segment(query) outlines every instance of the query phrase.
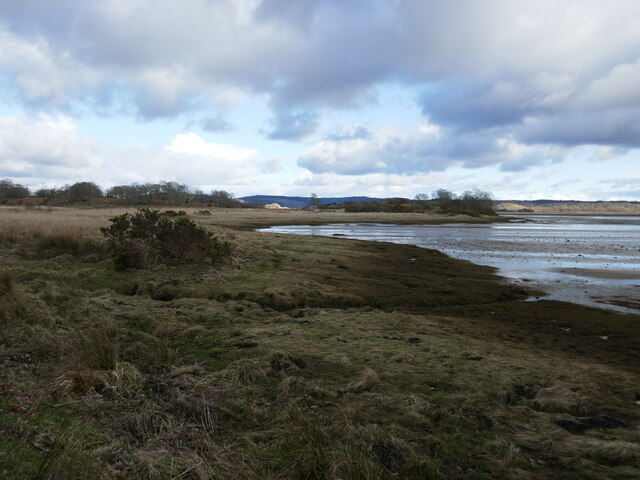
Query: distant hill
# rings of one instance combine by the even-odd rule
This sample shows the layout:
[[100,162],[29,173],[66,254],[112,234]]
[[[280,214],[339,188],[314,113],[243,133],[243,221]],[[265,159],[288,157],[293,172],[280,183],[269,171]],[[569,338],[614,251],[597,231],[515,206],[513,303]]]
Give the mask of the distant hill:
[[[276,203],[283,207],[294,208],[302,208],[310,205],[311,201],[310,197],[285,196],[263,195],[253,195],[239,198],[240,200],[261,205]],[[355,196],[351,197],[321,197],[319,200],[321,205],[329,204],[333,203],[340,204],[351,201],[360,202],[369,202],[373,201],[378,202],[385,199],[379,198],[375,198],[364,196]]]

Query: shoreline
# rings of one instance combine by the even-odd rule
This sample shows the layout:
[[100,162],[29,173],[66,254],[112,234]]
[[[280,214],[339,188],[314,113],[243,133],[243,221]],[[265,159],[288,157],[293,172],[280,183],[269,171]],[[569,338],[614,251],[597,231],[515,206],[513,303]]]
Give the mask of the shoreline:
[[[467,260],[479,265],[488,265],[496,269],[498,275],[511,284],[536,289],[542,299],[562,301],[629,314],[638,314],[639,299],[632,281],[640,280],[640,271],[604,268],[580,268],[580,262],[589,263],[589,255],[600,255],[601,250],[595,247],[584,250],[584,246],[579,242],[563,242],[554,247],[553,252],[559,247],[564,257],[569,259],[576,258],[568,266],[552,267],[555,253],[548,252],[548,246],[535,244],[514,238],[508,251],[491,253],[487,256],[482,256],[483,251],[492,252],[495,247],[486,237],[472,237],[462,243],[450,244],[444,249],[439,233],[431,232],[429,236],[429,244],[420,243],[420,233],[412,237],[408,230],[399,229],[388,234],[418,245],[424,248],[440,250],[453,258]],[[293,231],[280,230],[275,226],[275,233],[357,239],[374,242],[385,242],[385,232],[367,233],[365,229],[350,229],[351,225],[336,224],[333,233],[330,225],[325,232],[315,234],[302,228],[296,231],[294,224]],[[625,251],[616,249],[611,255],[624,255]],[[466,250],[466,244],[477,250]],[[457,228],[451,235],[458,235]],[[606,281],[590,282],[589,279]],[[444,236],[449,234],[449,229],[445,230]],[[398,241],[397,245],[404,245],[403,241]],[[261,229],[263,233],[270,229]]]

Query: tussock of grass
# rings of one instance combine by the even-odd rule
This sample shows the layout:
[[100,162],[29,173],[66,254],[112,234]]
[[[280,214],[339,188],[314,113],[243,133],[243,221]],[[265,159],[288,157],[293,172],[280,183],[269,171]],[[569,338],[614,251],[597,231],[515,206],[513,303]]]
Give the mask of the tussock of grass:
[[376,373],[376,372],[369,368],[366,368],[360,375],[357,379],[351,382],[340,390],[344,393],[361,393],[371,391],[381,384]]
[[166,340],[146,333],[141,333],[130,343],[123,349],[123,359],[133,364],[142,371],[149,374],[162,372],[167,370],[172,366],[175,359],[175,351],[171,349]]
[[101,320],[101,323],[82,330],[77,332],[70,346],[69,357],[68,361],[73,367],[86,368],[93,370],[107,370],[111,371],[115,370],[118,363],[119,349],[118,332],[112,323],[107,320]]
[[570,390],[566,387],[557,385],[547,388],[543,388],[538,391],[534,399],[535,405],[542,410],[549,412],[566,413],[577,416],[585,416],[589,414],[593,411],[593,407],[589,404],[588,400],[579,394]]
[[47,393],[59,399],[65,398],[71,395],[85,395],[93,392],[101,395],[114,396],[131,396],[140,390],[143,377],[136,367],[126,362],[118,362],[113,370],[92,370],[88,368],[79,368],[67,370],[47,384],[46,389]]
[[239,388],[245,385],[258,383],[260,381],[266,378],[264,366],[260,361],[253,359],[242,359],[229,364],[226,368],[214,373],[213,375],[214,379],[218,379],[230,383],[232,387]]

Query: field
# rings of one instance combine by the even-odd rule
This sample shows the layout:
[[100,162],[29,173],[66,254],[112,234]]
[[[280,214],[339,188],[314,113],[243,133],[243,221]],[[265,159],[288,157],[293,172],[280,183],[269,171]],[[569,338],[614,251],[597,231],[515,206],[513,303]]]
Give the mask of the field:
[[485,219],[399,214],[362,214],[224,209],[191,214],[196,221],[233,246],[232,258],[220,265],[159,266],[138,270],[114,271],[99,229],[123,209],[4,209],[0,215],[0,477],[20,479],[170,478],[213,479],[631,479],[640,477],[640,317],[557,302],[522,302],[532,293],[503,282],[492,270],[414,246],[252,232],[252,228],[274,224],[350,222],[434,223],[445,221],[489,221]]

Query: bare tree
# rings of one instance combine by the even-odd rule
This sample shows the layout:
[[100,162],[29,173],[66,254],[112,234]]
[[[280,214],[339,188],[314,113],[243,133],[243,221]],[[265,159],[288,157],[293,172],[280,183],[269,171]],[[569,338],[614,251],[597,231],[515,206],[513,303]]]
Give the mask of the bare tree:
[[428,194],[424,193],[419,193],[415,196],[414,200],[417,206],[421,208],[425,208],[429,206],[429,201],[430,199]]
[[311,193],[310,196],[310,206],[315,209],[316,207],[317,209],[320,205],[320,200],[319,196],[315,193]]

